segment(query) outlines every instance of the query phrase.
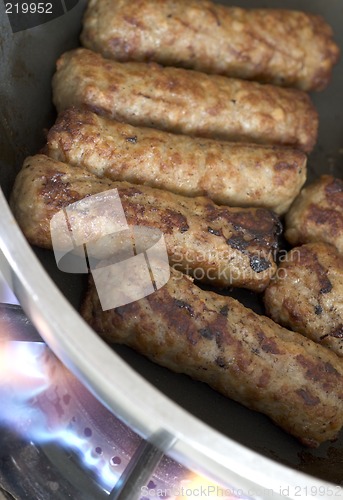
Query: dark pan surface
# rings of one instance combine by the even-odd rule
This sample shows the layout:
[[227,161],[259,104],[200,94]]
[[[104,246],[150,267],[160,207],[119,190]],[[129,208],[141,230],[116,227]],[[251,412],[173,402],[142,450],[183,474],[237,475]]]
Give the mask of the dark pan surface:
[[[44,128],[48,128],[53,122],[55,115],[51,102],[50,82],[58,55],[78,45],[82,14],[86,1],[80,0],[77,6],[67,14],[42,26],[12,34],[1,3],[0,8],[0,101],[1,105],[0,124],[0,183],[8,197],[17,173],[25,156],[36,153],[44,143]],[[343,484],[343,432],[338,442],[324,445],[318,450],[311,452],[276,427],[265,417],[250,411],[240,405],[226,399],[203,384],[195,382],[185,376],[173,374],[149,361],[125,347],[115,347],[116,351],[145,378],[183,407],[219,431],[261,454],[308,473],[338,484]],[[309,181],[323,173],[328,173],[341,177],[341,166],[343,162],[343,60],[335,70],[332,84],[326,91],[312,96],[320,114],[320,136],[318,145],[309,159]],[[343,12],[341,0],[259,0],[238,0],[235,4],[244,7],[280,7],[306,10],[324,15],[334,29],[337,42],[343,49]],[[79,307],[84,283],[83,278],[58,271],[51,253],[37,248],[37,255],[58,286],[75,307]],[[260,302],[252,293],[234,292],[236,296],[259,312],[263,311]]]

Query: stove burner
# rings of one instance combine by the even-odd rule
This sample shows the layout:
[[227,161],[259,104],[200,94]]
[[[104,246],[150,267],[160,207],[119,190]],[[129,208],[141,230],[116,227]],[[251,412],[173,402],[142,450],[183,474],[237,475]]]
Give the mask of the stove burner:
[[0,413],[0,482],[6,499],[63,500],[69,499],[76,500],[148,500],[152,497],[179,500],[198,498],[201,491],[208,491],[212,499],[231,500],[239,498],[233,491],[216,488],[204,478],[199,477],[162,453],[174,440],[164,432],[151,438],[152,443],[144,441],[105,408],[59,361],[42,340],[19,306],[1,305],[0,310],[0,399],[3,407]]
[[[45,344],[33,342],[6,342],[1,344],[0,357],[0,396],[2,401],[1,424],[5,431],[2,446],[2,465],[10,463],[18,470],[29,454],[30,462],[39,460],[41,455],[48,455],[53,463],[58,463],[64,477],[68,477],[71,484],[80,481],[82,467],[74,474],[70,475],[70,470],[77,467],[76,463],[82,463],[88,483],[106,498],[128,466],[132,457],[142,440],[100,404],[78,380],[62,365]],[[168,466],[174,473],[174,480],[180,480],[187,471],[169,459]],[[165,466],[164,472],[154,477],[154,483],[161,488],[167,488],[171,478],[166,476]],[[65,493],[60,480],[51,480],[49,484],[53,484]],[[5,445],[9,435],[12,441],[15,435],[16,446]],[[36,475],[31,472],[26,475],[32,478]],[[88,484],[85,491],[91,491]],[[46,472],[40,475],[46,478]],[[89,498],[94,498],[94,491]]]

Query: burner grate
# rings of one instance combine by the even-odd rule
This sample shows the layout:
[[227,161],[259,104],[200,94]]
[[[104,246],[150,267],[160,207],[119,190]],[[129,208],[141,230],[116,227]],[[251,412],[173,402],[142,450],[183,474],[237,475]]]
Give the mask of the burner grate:
[[[62,424],[77,443],[82,436],[83,453],[93,453],[93,460],[86,461],[80,455],[80,449],[76,451],[68,445],[67,440],[62,443],[39,438],[35,439],[28,433],[29,424],[17,422],[16,430],[9,428],[8,422],[1,424],[0,431],[0,483],[6,499],[65,500],[69,498],[73,500],[139,500],[142,496],[142,487],[148,485],[166,490],[176,489],[180,482],[192,473],[160,452],[173,444],[175,439],[165,433],[151,437],[151,442],[144,441],[102,406],[89,392],[58,360],[42,340],[33,326],[27,319],[19,305],[3,304],[0,308],[1,331],[0,341],[15,345],[40,346],[38,361],[43,373],[53,374],[53,381],[44,392],[34,396],[28,404],[34,404],[34,412],[38,408],[45,414],[42,423],[51,425],[53,437],[56,425]],[[112,455],[111,464],[118,474],[113,477],[112,487],[100,481],[101,474],[96,470],[97,454],[102,456],[102,461],[108,461]],[[84,442],[89,449],[84,450]],[[28,414],[33,408],[28,408]]]

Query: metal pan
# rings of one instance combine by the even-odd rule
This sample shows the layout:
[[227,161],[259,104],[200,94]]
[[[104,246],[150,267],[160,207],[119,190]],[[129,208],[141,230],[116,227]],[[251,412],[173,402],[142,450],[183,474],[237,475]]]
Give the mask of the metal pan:
[[[32,249],[27,245],[6,204],[15,177],[25,156],[36,153],[44,143],[44,130],[54,122],[55,114],[51,101],[50,83],[57,57],[64,51],[77,46],[85,0],[81,0],[70,12],[43,25],[13,34],[4,10],[4,3],[0,3],[0,37],[1,59],[0,99],[1,105],[0,126],[0,181],[5,196],[0,196],[1,213],[0,228],[0,268],[6,275],[25,310],[37,327],[45,340],[62,360],[107,406],[143,436],[154,442],[184,464],[211,473],[214,478],[243,488],[246,493],[259,492],[263,498],[263,488],[276,490],[273,498],[305,498],[305,488],[324,493],[312,496],[343,498],[343,488],[332,486],[343,484],[343,434],[337,442],[324,445],[315,451],[310,451],[275,426],[265,417],[224,398],[206,386],[157,366],[129,349],[122,347],[110,349],[86,326],[75,311],[79,306],[84,285],[83,278],[58,272],[52,253],[37,249]],[[340,164],[343,160],[343,112],[341,108],[343,81],[343,60],[335,70],[332,84],[326,91],[312,96],[321,117],[319,142],[309,161],[309,181],[324,172],[340,176]],[[280,0],[260,0],[259,7],[283,7],[306,10],[324,15],[335,31],[337,41],[343,48],[343,13],[340,0]],[[248,305],[261,311],[260,302],[253,294],[239,292],[238,296]],[[254,0],[239,0],[238,5],[244,7],[257,7]]]

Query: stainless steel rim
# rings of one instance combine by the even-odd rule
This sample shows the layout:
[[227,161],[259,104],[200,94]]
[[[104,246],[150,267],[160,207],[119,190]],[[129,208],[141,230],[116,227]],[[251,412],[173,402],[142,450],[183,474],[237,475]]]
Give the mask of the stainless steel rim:
[[[265,498],[265,489],[269,491],[270,498],[299,498],[299,491],[311,487],[327,491],[321,498],[332,498],[333,490],[336,498],[343,498],[343,490],[339,491],[333,485],[285,467],[246,448],[216,431],[183,409],[164,395],[134,371],[93,332],[62,295],[45,271],[29,246],[17,224],[3,194],[0,189],[0,269],[19,300],[26,313],[48,345],[60,359],[89,389],[106,407],[144,438],[161,448],[160,442],[154,442],[154,436],[167,433],[175,438],[168,450],[169,455],[187,467],[212,475],[213,479],[242,490],[244,494],[253,498]],[[288,486],[289,492],[288,496],[282,493]],[[275,492],[271,497],[270,489]]]

